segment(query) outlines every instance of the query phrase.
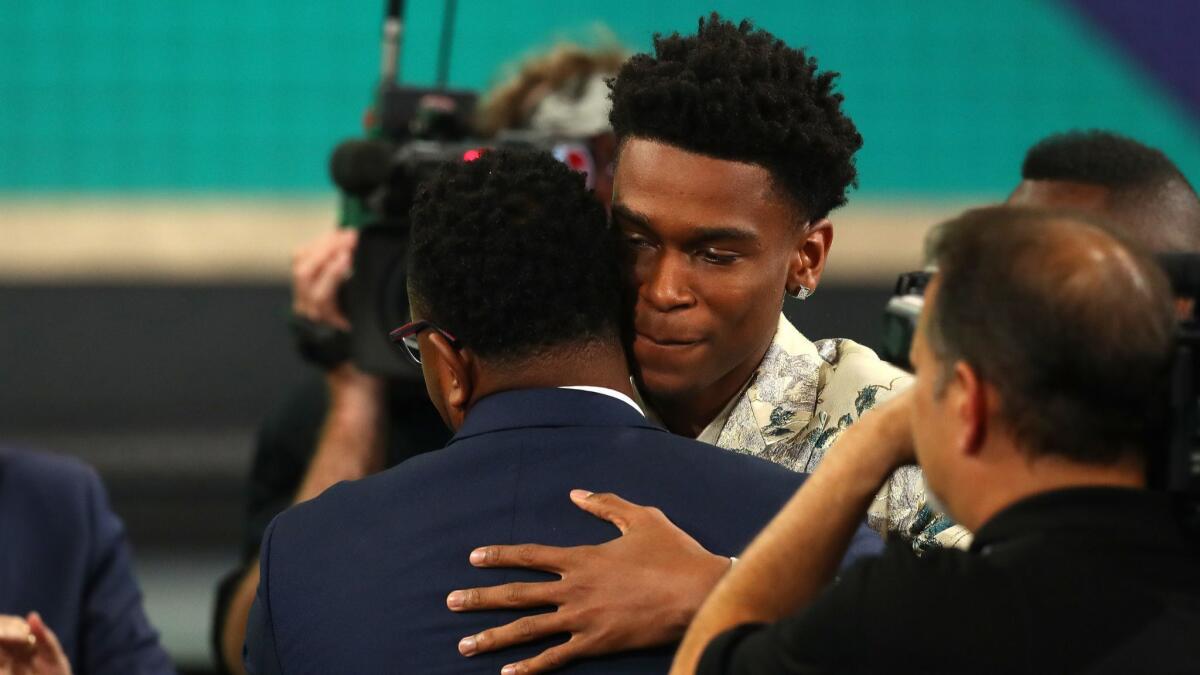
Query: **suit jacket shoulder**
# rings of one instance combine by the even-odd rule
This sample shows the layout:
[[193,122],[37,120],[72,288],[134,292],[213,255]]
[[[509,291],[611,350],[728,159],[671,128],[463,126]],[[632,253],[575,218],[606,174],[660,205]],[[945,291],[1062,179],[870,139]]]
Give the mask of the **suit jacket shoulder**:
[[[445,608],[445,595],[453,589],[552,579],[552,575],[529,570],[476,569],[468,563],[470,551],[483,545],[533,543],[557,546],[597,544],[619,536],[617,528],[573,506],[568,495],[573,488],[615,493],[633,502],[660,507],[670,519],[715,554],[736,555],[792,495],[805,477],[767,462],[668,434],[617,400],[589,392],[532,389],[483,400],[447,447],[359,481],[336,485],[316,499],[287,510],[276,519],[263,545],[260,593],[246,643],[251,672],[293,671],[318,672],[332,668],[355,672],[494,673],[506,663],[538,653],[549,644],[537,644],[464,660],[454,647],[460,637],[525,616],[519,612],[453,614]],[[574,664],[563,672],[664,672],[670,661],[670,648]]]

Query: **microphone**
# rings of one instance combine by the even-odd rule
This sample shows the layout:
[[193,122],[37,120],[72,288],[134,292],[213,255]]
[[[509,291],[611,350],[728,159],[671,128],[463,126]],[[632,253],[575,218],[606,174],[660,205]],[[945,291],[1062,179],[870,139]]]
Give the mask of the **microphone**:
[[340,143],[335,149],[330,159],[330,172],[333,182],[345,193],[359,197],[366,197],[387,180],[394,150],[391,144],[381,139],[352,139]]
[[385,86],[396,81],[399,73],[399,65],[400,47],[403,30],[403,0],[388,0],[383,26],[381,48],[380,85]]

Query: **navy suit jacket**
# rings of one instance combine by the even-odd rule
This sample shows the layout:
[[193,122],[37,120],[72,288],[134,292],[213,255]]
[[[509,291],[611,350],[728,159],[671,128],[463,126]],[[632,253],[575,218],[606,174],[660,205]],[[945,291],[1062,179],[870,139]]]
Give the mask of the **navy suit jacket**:
[[[247,631],[245,662],[251,673],[497,673],[505,664],[534,655],[563,637],[467,659],[456,651],[461,637],[511,621],[529,612],[500,611],[456,614],[445,608],[449,590],[556,577],[529,570],[475,569],[468,563],[469,552],[480,545],[530,543],[563,546],[601,543],[619,535],[614,526],[575,507],[567,496],[572,488],[616,493],[634,502],[660,507],[670,519],[715,554],[737,555],[795,491],[805,477],[764,461],[670,434],[616,398],[578,390],[539,389],[504,392],[483,399],[470,411],[464,425],[443,450],[416,457],[378,475],[329,488],[320,498],[290,508],[271,523],[264,537],[260,556],[261,578]],[[669,667],[673,646],[582,661],[562,669],[564,673],[664,673]],[[856,538],[853,556],[880,550],[879,537],[864,528]]]
[[101,481],[91,468],[69,458],[45,453],[0,449],[0,613],[23,616],[36,610],[56,634],[76,675],[144,675],[176,672],[143,611],[141,593],[134,576],[123,524],[110,508]]

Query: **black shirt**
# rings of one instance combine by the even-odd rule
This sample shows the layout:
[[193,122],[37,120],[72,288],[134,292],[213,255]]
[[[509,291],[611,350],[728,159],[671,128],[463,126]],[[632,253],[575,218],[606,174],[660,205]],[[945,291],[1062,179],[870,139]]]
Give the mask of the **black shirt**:
[[801,613],[775,624],[740,626],[715,638],[704,653],[699,674],[900,672],[1095,673],[1153,672],[1200,673],[1200,552],[1178,527],[1165,494],[1114,488],[1085,488],[1044,493],[1008,507],[980,528],[970,551],[935,550],[917,558],[907,543],[891,544],[881,557],[860,562]]

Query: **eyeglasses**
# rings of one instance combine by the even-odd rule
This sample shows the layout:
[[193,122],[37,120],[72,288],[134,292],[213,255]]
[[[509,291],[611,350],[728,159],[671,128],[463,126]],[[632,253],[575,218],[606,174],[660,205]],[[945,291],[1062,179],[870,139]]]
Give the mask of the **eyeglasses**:
[[406,354],[417,366],[421,366],[421,357],[418,336],[422,331],[429,329],[438,332],[449,342],[452,347],[457,347],[459,343],[458,339],[448,332],[425,320],[416,320],[408,323],[390,332],[389,337],[392,342],[402,345]]

